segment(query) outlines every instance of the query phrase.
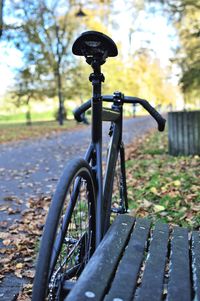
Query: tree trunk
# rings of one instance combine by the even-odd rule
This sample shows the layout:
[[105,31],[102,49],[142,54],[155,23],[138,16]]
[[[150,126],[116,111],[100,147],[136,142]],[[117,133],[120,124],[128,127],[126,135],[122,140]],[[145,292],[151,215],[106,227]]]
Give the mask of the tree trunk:
[[181,112],[172,112],[168,113],[168,126],[169,150],[169,154],[176,156],[181,155],[200,155],[200,111],[192,111],[188,112],[185,111]]
[[0,38],[2,36],[3,30],[3,12],[4,0],[0,0]]
[[31,118],[30,103],[29,104],[31,97],[32,96],[28,96],[26,103],[27,104],[26,119],[26,123],[29,127],[32,123]]
[[62,125],[63,125],[64,109],[62,94],[62,89],[61,76],[59,70],[58,71],[57,77],[58,91],[59,107],[59,111],[58,116],[59,124]]
[[62,58],[62,44],[59,33],[60,28],[59,25],[56,25],[55,30],[56,30],[57,46],[56,50],[57,56],[57,64],[56,68],[57,82],[58,91],[59,107],[58,118],[60,126],[61,125],[63,125],[64,115],[64,108],[62,94],[62,82],[60,70],[60,66]]

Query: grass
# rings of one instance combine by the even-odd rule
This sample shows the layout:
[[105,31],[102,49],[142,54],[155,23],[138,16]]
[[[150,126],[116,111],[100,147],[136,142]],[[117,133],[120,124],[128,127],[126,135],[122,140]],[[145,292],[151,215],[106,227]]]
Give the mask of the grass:
[[[25,123],[26,121],[26,114],[23,112],[18,112],[18,113],[0,114],[0,124],[5,123],[3,124],[12,123]],[[52,111],[53,110],[47,110],[49,111],[38,112],[32,111],[31,114],[31,119],[33,122],[44,121],[50,121],[55,119],[56,110]],[[68,109],[67,111],[67,115],[68,119],[73,119],[73,115],[72,111]]]
[[[0,114],[0,124],[3,123],[21,123],[26,122],[26,118],[25,113],[17,113],[7,115],[9,114],[4,115]],[[34,122],[37,121],[41,121],[52,120],[54,117],[54,112],[49,111],[47,112],[37,113],[35,112],[31,113],[31,118]]]
[[69,120],[65,121],[63,126],[59,126],[57,121],[49,121],[33,122],[32,125],[28,126],[26,124],[22,123],[12,123],[0,124],[0,143],[4,143],[32,138],[35,138],[47,136],[50,134],[68,130],[73,128],[77,125],[75,121],[73,120]]
[[127,163],[127,177],[130,209],[138,216],[148,216],[154,220],[160,220],[187,227],[200,228],[200,156],[176,157],[170,156],[167,151],[167,133],[154,133],[138,142],[134,149],[130,149]]

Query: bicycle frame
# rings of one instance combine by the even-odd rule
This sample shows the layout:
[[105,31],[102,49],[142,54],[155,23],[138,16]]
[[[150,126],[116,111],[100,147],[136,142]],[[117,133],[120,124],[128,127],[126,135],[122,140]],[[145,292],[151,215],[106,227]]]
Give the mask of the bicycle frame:
[[[102,109],[101,83],[104,79],[103,75],[100,71],[100,65],[98,70],[90,75],[90,80],[93,84],[92,111],[92,133],[91,131],[92,141],[85,156],[86,161],[91,164],[94,173],[96,184],[96,200],[97,198],[96,207],[96,245],[97,247],[109,226],[109,218],[108,212],[111,206],[112,190],[114,178],[114,171],[115,167],[119,150],[120,150],[120,156],[124,165],[124,149],[122,141],[122,114],[123,112],[122,103],[116,92],[115,100],[112,109]],[[105,171],[104,180],[102,174],[102,121],[108,121],[112,122],[112,132]],[[125,173],[125,166],[124,171]]]
[[[75,113],[75,117],[77,121],[82,121],[81,117],[81,113],[85,112],[91,105],[92,109],[92,142],[86,154],[85,158],[90,164],[93,170],[96,183],[96,245],[97,247],[109,226],[109,216],[108,211],[111,206],[112,191],[115,167],[119,149],[122,163],[122,172],[125,176],[124,155],[124,150],[122,142],[122,107],[124,102],[133,104],[140,103],[155,119],[158,123],[158,127],[160,131],[163,131],[165,126],[165,121],[162,117],[146,100],[135,97],[124,97],[124,95],[119,92],[114,93],[112,109],[102,110],[102,103],[103,99],[101,93],[101,85],[104,80],[104,76],[101,72],[101,65],[105,63],[107,57],[112,57],[116,56],[118,52],[115,43],[108,37],[101,33],[92,31],[89,31],[82,34],[73,44],[72,50],[75,55],[84,56],[88,64],[92,67],[93,71],[90,75],[89,79],[92,83],[93,89],[93,96],[91,100],[84,104]],[[112,131],[111,144],[109,149],[106,170],[104,180],[102,178],[102,122],[103,120],[112,122]],[[105,98],[104,96],[104,100],[111,101],[111,97]]]

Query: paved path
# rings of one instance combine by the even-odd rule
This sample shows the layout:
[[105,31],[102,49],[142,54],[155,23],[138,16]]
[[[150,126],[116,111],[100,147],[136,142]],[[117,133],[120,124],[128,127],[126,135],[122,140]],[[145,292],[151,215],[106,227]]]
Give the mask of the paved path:
[[[26,200],[32,196],[34,197],[42,195],[51,195],[55,188],[57,180],[61,173],[66,162],[75,156],[84,154],[90,139],[90,127],[84,127],[79,130],[74,130],[54,135],[49,138],[43,138],[35,140],[30,140],[8,144],[0,145],[0,206],[10,204],[9,197],[16,198],[16,202],[12,202],[12,207],[20,212],[12,215],[8,215],[6,211],[0,211],[0,220],[3,221],[5,220],[11,223],[13,219],[20,218],[20,213],[21,210],[25,208]],[[133,119],[125,119],[124,124],[123,140],[126,144],[131,143],[133,139],[142,135],[157,125],[151,117],[141,117]],[[0,285],[0,300],[5,301],[9,301],[14,300],[14,297],[22,284],[22,280],[14,276],[8,275]],[[106,133],[106,126],[102,132]],[[105,134],[104,140],[107,139]],[[1,242],[0,247],[2,247]]]

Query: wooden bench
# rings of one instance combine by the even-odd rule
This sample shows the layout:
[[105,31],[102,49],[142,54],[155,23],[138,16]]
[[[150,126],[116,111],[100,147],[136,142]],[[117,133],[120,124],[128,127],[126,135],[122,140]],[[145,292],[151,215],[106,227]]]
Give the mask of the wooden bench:
[[154,227],[148,219],[139,219],[126,215],[120,215],[116,219],[105,236],[76,283],[64,301],[83,301],[87,300],[124,301],[132,300],[141,301],[156,301],[160,300],[175,301],[200,301],[200,232],[196,231],[190,232],[184,228],[176,227],[170,228],[168,224],[156,223]]

